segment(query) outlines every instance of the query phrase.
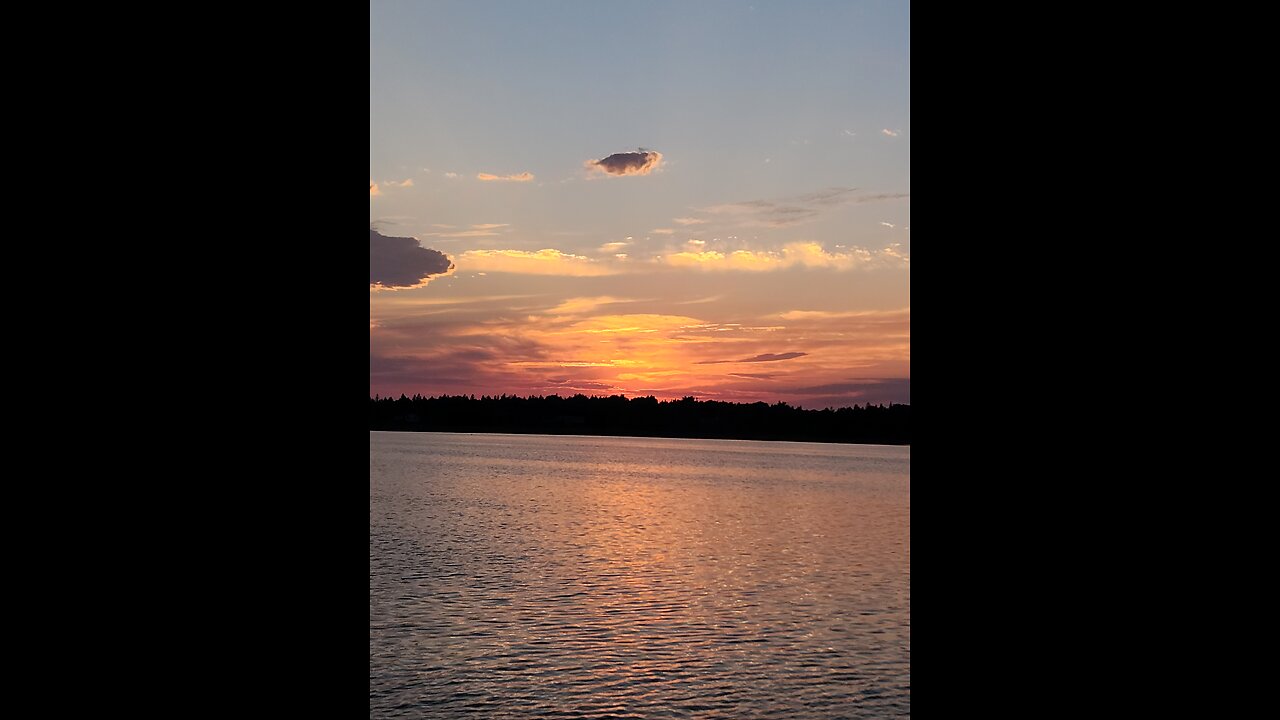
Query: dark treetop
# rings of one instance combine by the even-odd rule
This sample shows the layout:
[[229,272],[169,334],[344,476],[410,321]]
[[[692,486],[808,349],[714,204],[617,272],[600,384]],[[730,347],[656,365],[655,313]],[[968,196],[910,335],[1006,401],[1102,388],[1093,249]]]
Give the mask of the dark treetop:
[[910,445],[910,405],[895,404],[809,411],[780,402],[772,405],[761,402],[746,404],[696,400],[690,396],[678,401],[659,401],[652,396],[627,399],[623,396],[589,397],[579,394],[571,397],[463,396],[373,398],[369,400],[371,430],[523,433],[807,441]]

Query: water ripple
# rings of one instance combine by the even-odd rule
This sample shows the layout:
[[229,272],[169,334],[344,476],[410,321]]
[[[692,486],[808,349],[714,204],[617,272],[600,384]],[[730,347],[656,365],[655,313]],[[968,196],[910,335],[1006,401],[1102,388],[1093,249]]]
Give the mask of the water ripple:
[[908,717],[910,692],[909,611],[909,448],[722,441],[371,432],[370,477],[370,717],[772,718]]

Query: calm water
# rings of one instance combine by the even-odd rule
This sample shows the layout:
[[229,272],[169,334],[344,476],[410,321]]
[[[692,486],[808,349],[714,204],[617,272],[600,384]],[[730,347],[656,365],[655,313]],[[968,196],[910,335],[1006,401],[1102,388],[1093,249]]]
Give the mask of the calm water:
[[779,718],[904,717],[910,714],[909,448],[874,446],[745,441],[370,432],[370,717]]

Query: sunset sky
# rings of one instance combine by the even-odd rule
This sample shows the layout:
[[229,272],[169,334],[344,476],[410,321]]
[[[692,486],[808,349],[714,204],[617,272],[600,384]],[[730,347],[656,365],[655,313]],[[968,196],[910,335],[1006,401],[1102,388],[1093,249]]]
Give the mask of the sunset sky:
[[371,0],[370,11],[370,394],[624,395],[788,403],[813,408],[910,401],[910,46],[908,2],[815,1],[667,2]]

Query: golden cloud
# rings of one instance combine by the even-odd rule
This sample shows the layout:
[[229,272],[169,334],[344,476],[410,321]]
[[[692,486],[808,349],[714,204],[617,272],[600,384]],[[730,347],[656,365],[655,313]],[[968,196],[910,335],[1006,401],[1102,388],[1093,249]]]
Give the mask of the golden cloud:
[[718,270],[765,271],[800,266],[811,268],[826,268],[845,270],[880,265],[905,264],[909,260],[890,248],[877,253],[861,248],[853,248],[843,252],[827,252],[820,244],[813,242],[799,242],[786,245],[780,252],[739,250],[728,253],[712,251],[674,253],[663,257],[662,261],[671,266]]
[[616,274],[618,270],[585,256],[564,253],[555,249],[543,249],[535,252],[516,250],[469,250],[458,256],[457,265],[467,271],[503,272],[521,274],[579,276],[595,276]]

